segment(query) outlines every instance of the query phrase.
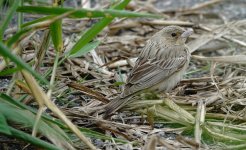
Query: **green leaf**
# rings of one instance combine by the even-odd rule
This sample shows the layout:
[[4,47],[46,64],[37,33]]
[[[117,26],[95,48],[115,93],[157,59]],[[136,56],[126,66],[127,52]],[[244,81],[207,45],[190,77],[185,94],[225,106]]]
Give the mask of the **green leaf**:
[[16,72],[17,71],[18,71],[22,68],[14,67],[16,68],[12,68],[6,69],[0,72],[0,76],[3,76],[10,75]]
[[[9,103],[19,108],[28,110],[32,112],[35,112],[34,109],[24,104],[17,100],[16,100],[9,96],[5,94],[0,94],[0,100],[4,102]],[[32,110],[29,110],[30,109]]]
[[84,55],[90,51],[96,48],[100,43],[100,41],[93,41],[95,42],[91,42],[86,45],[80,49],[80,50],[73,54],[68,57],[70,58],[79,57]]
[[19,4],[17,0],[17,2],[14,0],[10,0],[10,2],[8,3],[12,4],[11,7],[7,12],[5,18],[2,22],[0,26],[0,41],[2,41],[4,33],[4,32],[6,29],[14,14]]
[[56,146],[44,141],[30,135],[24,132],[11,127],[10,126],[11,133],[15,136],[11,136],[17,138],[32,144],[37,146],[41,148],[43,148],[49,150],[62,150],[56,147],[58,146]]
[[44,21],[52,19],[54,16],[44,16],[46,17],[42,17],[28,22],[21,25],[22,28],[32,25],[37,23],[44,22]]
[[[1,100],[0,98],[0,114],[3,114],[6,118],[9,121],[14,122],[19,124],[23,127],[28,127],[30,128],[34,126],[35,119],[35,115],[29,111],[24,109],[20,109],[17,107],[8,103],[3,102],[2,98]],[[71,147],[70,140],[66,134],[65,135],[64,131],[54,124],[50,125],[49,123],[45,122],[45,120],[41,119],[40,118],[38,128],[38,132],[45,136],[46,137],[53,143],[55,143],[58,147],[62,147],[67,146]],[[31,141],[32,144],[35,144],[35,141]],[[17,136],[13,133],[12,133],[15,138]]]
[[20,58],[17,56],[11,53],[11,50],[5,46],[1,41],[0,43],[0,55],[2,55],[4,57],[8,58],[16,64],[17,66],[26,70],[30,73],[35,77],[41,81],[47,84],[48,84],[48,81],[42,77],[42,76],[37,73],[27,64]]
[[[29,111],[36,115],[37,111],[37,110],[20,102],[20,100],[16,100],[9,96],[5,94],[0,94],[0,99],[5,102],[9,103],[15,106],[16,107],[21,108],[19,109],[24,109]],[[44,114],[42,114],[42,116],[44,119],[56,124],[59,126],[61,126],[61,122],[58,122],[58,119],[56,119]]]
[[70,15],[69,16],[69,17],[78,18],[94,18],[103,17],[107,18],[122,17],[143,17],[160,18],[160,16],[158,15],[143,13],[132,12],[123,10],[105,9],[96,10],[88,9],[82,9],[84,8],[78,9],[68,8],[52,7],[34,6],[22,6],[17,9],[17,11],[21,12],[30,13],[40,14],[53,15],[58,15],[66,13],[72,11],[76,11]]
[[[27,110],[34,114],[38,113],[36,112],[38,111],[20,102],[19,101],[12,98],[5,94],[0,94],[0,100],[4,101],[5,102],[9,103],[15,106],[16,107]],[[84,133],[86,136],[101,139],[110,140],[113,138],[111,137],[107,136],[101,133],[94,131],[90,129],[79,127],[80,131]],[[49,122],[53,124],[58,125],[59,127],[67,130],[68,129],[66,125],[64,125],[64,123],[59,120],[45,114],[42,114],[42,119],[44,119]],[[126,141],[122,139],[116,138],[114,138],[113,137],[114,141],[122,143],[126,143]]]
[[[34,32],[45,27],[49,26],[53,23],[61,19],[66,17],[68,15],[74,12],[72,11],[65,13],[58,16],[54,16],[45,18],[44,19],[41,23],[41,20],[38,20],[40,21],[35,23],[37,24],[31,24],[33,25],[32,27],[30,23],[26,28],[23,28],[15,34],[7,41],[7,45],[8,47],[12,47],[13,44],[16,44],[16,46],[19,42],[20,41],[25,37],[32,32]],[[60,28],[59,30],[61,30]],[[60,36],[59,38],[61,38]]]
[[[70,53],[66,55],[68,56],[74,54],[81,50],[81,48],[87,44],[89,42],[101,31],[111,22],[112,22],[113,18],[103,18],[83,34],[81,37],[73,47],[68,53]],[[113,6],[111,9],[122,9],[131,1],[129,0],[125,0],[123,1],[122,1]],[[45,76],[47,76],[51,73],[51,69],[45,73]],[[60,60],[58,64],[61,64],[65,59],[66,61],[66,57],[65,57],[61,60]]]
[[9,47],[13,47],[11,46],[15,43],[18,43],[19,40],[23,38],[21,37],[24,37],[29,34],[30,34],[31,31],[32,33],[32,29],[30,28],[27,28],[23,29],[19,31],[15,34],[9,39],[7,41],[7,46]]
[[125,82],[114,82],[115,87],[116,86],[120,86],[125,84]]
[[3,6],[3,2],[5,1],[1,0],[0,1],[0,6]]
[[7,123],[6,119],[4,115],[0,113],[0,133],[3,133],[7,135],[11,135],[11,132]]
[[62,31],[62,20],[60,20],[62,19],[58,20],[51,24],[50,27],[51,35],[54,46],[56,51],[62,52],[61,51],[63,50],[63,46]]
[[[70,51],[70,54],[74,54],[76,53],[84,46],[89,42],[100,32],[110,23],[112,22],[114,18],[103,18],[83,34],[81,37],[73,47]],[[122,9],[131,1],[129,0],[124,0],[124,1],[112,7],[112,9]]]

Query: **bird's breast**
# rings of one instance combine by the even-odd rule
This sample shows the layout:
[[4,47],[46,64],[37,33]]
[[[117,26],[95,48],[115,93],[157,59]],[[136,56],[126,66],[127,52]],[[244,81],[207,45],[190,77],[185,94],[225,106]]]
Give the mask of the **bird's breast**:
[[176,72],[169,77],[165,80],[164,80],[158,84],[154,86],[152,90],[154,90],[160,92],[167,92],[171,90],[180,82],[183,77],[183,76],[185,73],[185,71],[187,67],[185,65],[182,69]]

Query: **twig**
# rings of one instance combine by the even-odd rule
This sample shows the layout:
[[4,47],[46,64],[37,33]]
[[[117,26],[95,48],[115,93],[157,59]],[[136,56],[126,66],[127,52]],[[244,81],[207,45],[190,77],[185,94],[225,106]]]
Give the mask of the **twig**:
[[189,11],[194,11],[199,10],[204,8],[215,4],[221,2],[225,0],[209,0],[211,1],[207,1],[203,3],[197,4],[188,9],[184,9],[180,11],[182,12],[187,11],[191,12]]
[[146,25],[166,25],[164,26],[172,25],[183,26],[187,27],[191,27],[195,25],[194,23],[185,21],[180,21],[172,20],[174,21],[170,20],[154,20],[152,21],[140,21],[141,24]]
[[200,146],[201,142],[202,128],[200,127],[204,124],[205,118],[205,104],[203,100],[200,100],[198,103],[196,118],[195,127],[195,138],[196,144],[197,142]]

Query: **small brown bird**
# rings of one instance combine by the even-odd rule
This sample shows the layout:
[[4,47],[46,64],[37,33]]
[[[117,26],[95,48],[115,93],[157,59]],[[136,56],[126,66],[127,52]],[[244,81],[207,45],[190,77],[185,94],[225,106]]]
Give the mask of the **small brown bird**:
[[134,67],[129,75],[123,91],[118,97],[106,105],[105,110],[105,117],[112,115],[116,111],[121,108],[135,95],[140,92],[144,90],[149,90],[159,92],[167,92],[176,86],[176,85],[182,78],[188,66],[190,59],[190,53],[185,43],[187,38],[192,34],[192,30],[185,30],[178,26],[167,26],[160,31],[155,34],[148,40],[146,45],[141,52],[138,58]]

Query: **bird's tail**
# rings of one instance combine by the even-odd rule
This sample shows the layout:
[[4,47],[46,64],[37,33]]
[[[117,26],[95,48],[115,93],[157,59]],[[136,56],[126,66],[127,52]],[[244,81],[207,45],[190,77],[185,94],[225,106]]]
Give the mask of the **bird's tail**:
[[108,103],[104,109],[105,109],[104,117],[102,118],[106,118],[110,116],[115,112],[120,109],[128,102],[131,97],[126,97],[122,98],[118,97],[114,99]]

